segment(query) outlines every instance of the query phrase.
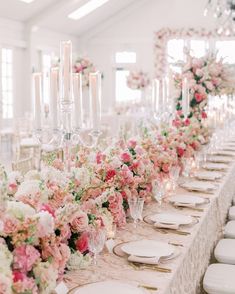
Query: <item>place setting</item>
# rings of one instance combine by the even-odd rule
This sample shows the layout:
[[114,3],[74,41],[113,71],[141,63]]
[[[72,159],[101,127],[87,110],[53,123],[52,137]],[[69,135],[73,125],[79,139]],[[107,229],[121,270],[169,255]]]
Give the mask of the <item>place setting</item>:
[[119,243],[113,249],[113,253],[117,256],[126,260],[130,265],[133,269],[138,270],[146,270],[144,269],[152,270],[164,273],[170,273],[173,271],[166,264],[170,263],[174,259],[179,256],[180,252],[179,246],[155,240],[141,239],[142,240],[137,240]]
[[145,216],[144,219],[145,222],[151,225],[158,231],[164,233],[171,233],[185,236],[190,235],[190,232],[184,230],[190,228],[199,222],[198,218],[188,215],[181,214],[173,212],[159,212],[161,213],[150,214]]
[[177,208],[178,209],[182,209],[186,208],[202,212],[204,211],[203,205],[210,203],[210,201],[208,198],[196,196],[185,194],[179,194],[181,195],[173,196],[168,198],[168,202],[173,205],[173,207]]
[[210,194],[214,193],[214,192],[217,187],[217,186],[215,183],[207,181],[195,180],[190,180],[192,181],[187,181],[180,183],[180,187],[181,187],[189,191],[194,192],[201,192]]
[[217,171],[224,171],[228,169],[228,165],[224,163],[220,163],[208,162],[204,162],[201,167],[204,169],[208,170]]
[[223,174],[219,172],[215,171],[200,170],[200,171],[195,172],[194,175],[195,178],[202,181],[216,181],[222,178],[223,176]]
[[157,287],[129,281],[128,282],[119,280],[107,280],[103,281],[99,281],[91,283],[88,283],[80,286],[76,286],[69,290],[68,294],[98,294],[96,293],[108,294],[112,293],[113,294],[118,294],[122,293],[129,294],[148,294],[150,290],[151,291],[157,291],[159,289]]

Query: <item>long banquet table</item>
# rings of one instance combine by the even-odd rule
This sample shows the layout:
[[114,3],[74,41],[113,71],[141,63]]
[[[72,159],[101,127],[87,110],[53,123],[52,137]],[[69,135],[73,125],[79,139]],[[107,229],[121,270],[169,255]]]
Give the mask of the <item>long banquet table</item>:
[[[228,209],[231,205],[232,200],[235,190],[235,162],[231,161],[228,166],[227,171],[223,172],[223,178],[218,181],[218,187],[214,194],[209,194],[192,192],[188,192],[180,187],[176,192],[177,194],[184,193],[209,198],[210,202],[202,206],[203,211],[197,211],[190,208],[184,208],[180,210],[166,202],[162,205],[161,210],[176,212],[188,215],[197,216],[198,222],[191,227],[183,228],[191,234],[188,235],[180,235],[169,232],[165,233],[158,231],[151,225],[141,222],[135,231],[132,223],[128,223],[124,229],[118,231],[115,240],[116,244],[127,241],[146,238],[165,242],[174,243],[176,247],[180,252],[179,256],[161,266],[171,269],[171,273],[160,272],[150,269],[145,269],[137,270],[130,265],[125,258],[119,257],[107,250],[102,253],[98,261],[98,266],[91,265],[87,269],[69,272],[66,277],[67,284],[69,288],[84,284],[98,281],[115,279],[132,283],[139,283],[159,288],[156,292],[151,290],[151,293],[168,294],[186,294],[203,293],[201,284],[202,278],[211,258],[213,250],[217,242],[222,236],[223,228],[227,215]],[[154,202],[145,206],[144,216],[159,211],[159,206]]]

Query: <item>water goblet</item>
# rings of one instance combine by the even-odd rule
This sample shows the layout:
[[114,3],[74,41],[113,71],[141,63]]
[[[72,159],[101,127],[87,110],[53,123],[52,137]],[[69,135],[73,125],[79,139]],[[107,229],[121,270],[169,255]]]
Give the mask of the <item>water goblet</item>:
[[130,214],[134,221],[134,228],[138,228],[137,227],[138,220],[142,220],[142,214],[143,210],[144,200],[143,198],[133,197],[132,197],[128,199],[129,208],[130,210]]
[[155,199],[158,203],[161,208],[162,203],[162,200],[165,195],[166,191],[166,189],[167,181],[165,180],[155,180],[153,183],[153,195]]
[[89,250],[93,255],[93,261],[96,266],[97,264],[97,257],[99,253],[103,250],[105,244],[106,238],[106,232],[104,228],[96,227],[91,227],[88,233],[88,246]]
[[174,192],[175,191],[177,187],[177,183],[179,178],[180,171],[180,167],[178,166],[172,166],[169,172],[170,177],[172,185],[172,192]]

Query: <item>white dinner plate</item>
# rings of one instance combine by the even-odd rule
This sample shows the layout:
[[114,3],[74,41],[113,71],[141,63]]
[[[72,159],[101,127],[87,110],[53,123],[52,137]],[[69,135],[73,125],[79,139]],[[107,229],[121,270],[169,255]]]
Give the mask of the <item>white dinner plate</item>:
[[188,225],[192,223],[193,222],[193,218],[190,216],[175,213],[171,213],[171,212],[169,213],[160,213],[149,216],[149,219],[153,221],[154,222],[165,224],[186,225]]
[[226,164],[220,163],[212,163],[208,162],[206,163],[205,163],[201,166],[205,169],[212,170],[223,170],[227,169],[228,166]]
[[214,180],[218,179],[222,177],[222,174],[218,172],[214,171],[201,171],[196,173],[195,172],[195,176],[197,179],[204,180]]
[[174,247],[166,243],[153,240],[149,240],[146,239],[142,240],[129,242],[123,245],[121,248],[122,251],[130,255],[133,255],[141,257],[167,257],[173,254],[174,252]]
[[181,188],[182,187],[189,190],[198,191],[202,191],[200,192],[206,191],[204,192],[213,190],[217,187],[212,183],[208,182],[196,181],[191,181],[189,182],[188,182],[181,184]]
[[142,294],[147,293],[143,288],[125,283],[120,281],[110,280],[111,281],[106,281],[93,283],[82,286],[77,289],[74,293],[75,294],[110,294],[110,293],[114,294],[118,294],[122,293],[127,294]]
[[235,152],[231,151],[223,150],[215,150],[210,153],[214,155],[231,156],[229,157],[231,157],[235,156]]
[[229,157],[223,156],[209,156],[208,159],[208,161],[218,163],[227,163],[231,162],[231,159]]
[[199,205],[205,203],[205,199],[201,197],[188,195],[179,195],[177,196],[173,196],[169,198],[169,200],[171,203],[184,204]]

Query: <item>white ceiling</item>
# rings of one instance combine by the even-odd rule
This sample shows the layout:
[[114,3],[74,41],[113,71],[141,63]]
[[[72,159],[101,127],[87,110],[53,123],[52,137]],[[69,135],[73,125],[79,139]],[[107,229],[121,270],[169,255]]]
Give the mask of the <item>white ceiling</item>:
[[67,15],[88,1],[89,0],[35,0],[31,4],[27,4],[18,0],[0,0],[0,17],[21,21],[27,24],[33,25],[72,35],[79,36],[107,20],[110,19],[119,12],[120,12],[132,5],[132,7],[143,0],[111,0],[96,10],[85,17],[77,21],[68,19]]

